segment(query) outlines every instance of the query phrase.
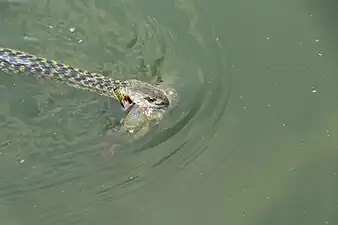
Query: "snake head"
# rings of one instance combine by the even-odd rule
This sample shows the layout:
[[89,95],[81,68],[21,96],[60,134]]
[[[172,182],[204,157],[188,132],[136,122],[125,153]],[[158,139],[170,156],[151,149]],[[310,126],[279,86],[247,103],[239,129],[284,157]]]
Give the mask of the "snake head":
[[169,99],[162,90],[154,86],[144,82],[137,80],[134,79],[125,81],[118,87],[114,91],[124,109],[128,105],[135,104],[141,107],[147,108],[151,108],[160,109],[165,108],[169,106]]

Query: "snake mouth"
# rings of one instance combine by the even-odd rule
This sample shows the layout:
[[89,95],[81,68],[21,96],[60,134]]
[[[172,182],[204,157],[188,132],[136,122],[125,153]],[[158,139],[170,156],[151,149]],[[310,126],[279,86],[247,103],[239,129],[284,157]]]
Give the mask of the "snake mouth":
[[129,111],[134,104],[134,103],[129,96],[125,95],[120,99],[119,100],[119,101],[122,107],[126,112]]

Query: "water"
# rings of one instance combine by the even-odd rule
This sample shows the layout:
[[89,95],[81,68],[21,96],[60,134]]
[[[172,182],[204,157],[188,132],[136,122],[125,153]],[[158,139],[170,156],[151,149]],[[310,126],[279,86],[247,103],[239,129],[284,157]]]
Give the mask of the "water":
[[[174,87],[180,93],[180,102],[164,119],[160,125],[143,138],[121,148],[111,157],[109,147],[116,141],[107,134],[122,116],[118,103],[97,95],[53,82],[24,77],[1,74],[0,99],[0,169],[0,216],[2,224],[28,225],[33,224],[138,224],[185,224],[260,224],[336,224],[338,220],[336,212],[338,208],[337,191],[338,187],[336,105],[336,33],[328,21],[334,21],[335,15],[328,12],[335,7],[324,2],[320,7],[313,1],[217,1],[127,1],[66,1],[29,0],[10,4],[1,1],[0,45],[26,51],[120,79],[132,78],[138,68],[140,56],[150,64],[165,51],[165,60],[161,72],[165,85]],[[142,79],[152,79],[146,75]]]

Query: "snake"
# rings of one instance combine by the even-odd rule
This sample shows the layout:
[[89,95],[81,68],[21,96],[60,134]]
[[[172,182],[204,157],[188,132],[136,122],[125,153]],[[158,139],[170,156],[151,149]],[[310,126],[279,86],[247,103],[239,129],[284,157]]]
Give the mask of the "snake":
[[[0,47],[0,71],[9,74],[18,74],[29,75],[46,79],[55,80],[73,87],[90,91],[105,96],[111,97],[118,101],[126,112],[126,115],[124,120],[125,124],[128,124],[128,130],[132,130],[132,124],[135,123],[135,112],[142,108],[143,117],[145,116],[150,117],[153,112],[156,116],[170,105],[170,101],[164,90],[163,90],[158,87],[137,79],[121,80],[114,79],[95,72],[92,72],[73,67],[64,63],[48,59],[18,50]],[[134,122],[125,121],[129,119]],[[130,115],[127,113],[131,111]]]

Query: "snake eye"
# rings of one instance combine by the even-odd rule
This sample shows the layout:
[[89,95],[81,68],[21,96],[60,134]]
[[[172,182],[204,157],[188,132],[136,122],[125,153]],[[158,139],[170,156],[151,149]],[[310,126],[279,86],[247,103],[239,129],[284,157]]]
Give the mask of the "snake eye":
[[156,98],[151,97],[148,96],[144,98],[151,103],[155,102],[156,100]]

